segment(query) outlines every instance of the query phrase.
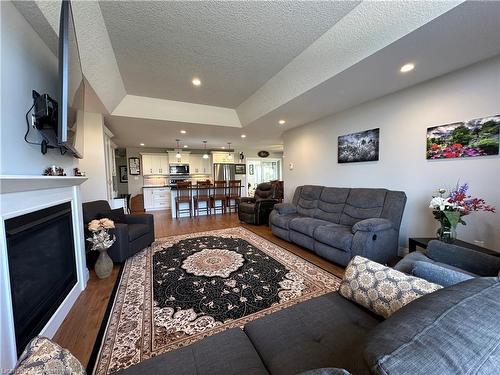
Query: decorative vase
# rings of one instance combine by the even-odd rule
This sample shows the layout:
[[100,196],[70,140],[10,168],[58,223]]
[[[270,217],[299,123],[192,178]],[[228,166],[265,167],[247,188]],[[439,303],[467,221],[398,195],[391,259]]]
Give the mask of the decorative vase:
[[103,279],[109,277],[112,271],[113,267],[113,262],[112,260],[107,253],[107,249],[102,249],[104,250],[99,250],[100,253],[94,267],[96,274],[98,278]]
[[441,222],[441,226],[437,231],[437,238],[441,241],[447,243],[453,243],[455,240],[457,235],[456,232],[456,228],[446,223]]

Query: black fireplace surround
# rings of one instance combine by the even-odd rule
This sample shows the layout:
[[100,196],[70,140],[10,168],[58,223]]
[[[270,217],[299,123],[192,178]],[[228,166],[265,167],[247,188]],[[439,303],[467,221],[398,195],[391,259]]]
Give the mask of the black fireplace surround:
[[12,302],[17,350],[18,355],[22,352],[27,343],[40,332],[77,282],[77,276],[75,260],[75,250],[72,223],[71,203],[68,202],[6,220],[5,222]]

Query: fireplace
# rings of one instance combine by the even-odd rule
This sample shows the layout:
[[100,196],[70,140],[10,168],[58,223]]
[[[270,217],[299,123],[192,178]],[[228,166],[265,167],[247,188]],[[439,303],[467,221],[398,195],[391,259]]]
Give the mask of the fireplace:
[[77,282],[77,275],[75,258],[71,204],[68,202],[5,220],[5,225],[13,314],[17,353],[19,355],[28,342],[40,332]]
[[85,261],[85,247],[84,230],[80,185],[86,181],[86,177],[60,176],[46,176],[0,175],[0,363],[0,369],[9,372],[14,366],[27,341],[36,334],[52,338],[56,333],[79,296],[85,288],[88,280],[88,272]]

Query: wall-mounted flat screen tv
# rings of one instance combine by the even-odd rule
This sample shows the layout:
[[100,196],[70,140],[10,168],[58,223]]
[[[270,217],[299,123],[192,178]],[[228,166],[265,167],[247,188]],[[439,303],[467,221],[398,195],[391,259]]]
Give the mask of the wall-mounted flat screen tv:
[[85,93],[85,84],[81,66],[80,58],[71,4],[69,0],[63,0],[61,7],[59,38],[59,87],[57,141],[59,146],[63,147],[70,152],[77,158],[83,158],[83,117]]

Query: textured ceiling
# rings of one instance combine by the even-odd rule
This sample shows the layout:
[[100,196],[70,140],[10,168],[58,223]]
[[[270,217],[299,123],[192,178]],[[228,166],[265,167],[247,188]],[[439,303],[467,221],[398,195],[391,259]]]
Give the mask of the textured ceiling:
[[[236,107],[285,66],[294,58],[356,6],[359,2],[223,2],[219,1],[193,2],[150,1],[146,2],[115,2],[105,1],[99,3],[125,87],[129,94],[225,107]],[[196,75],[202,79],[203,85],[196,89],[191,84],[191,78]]]

